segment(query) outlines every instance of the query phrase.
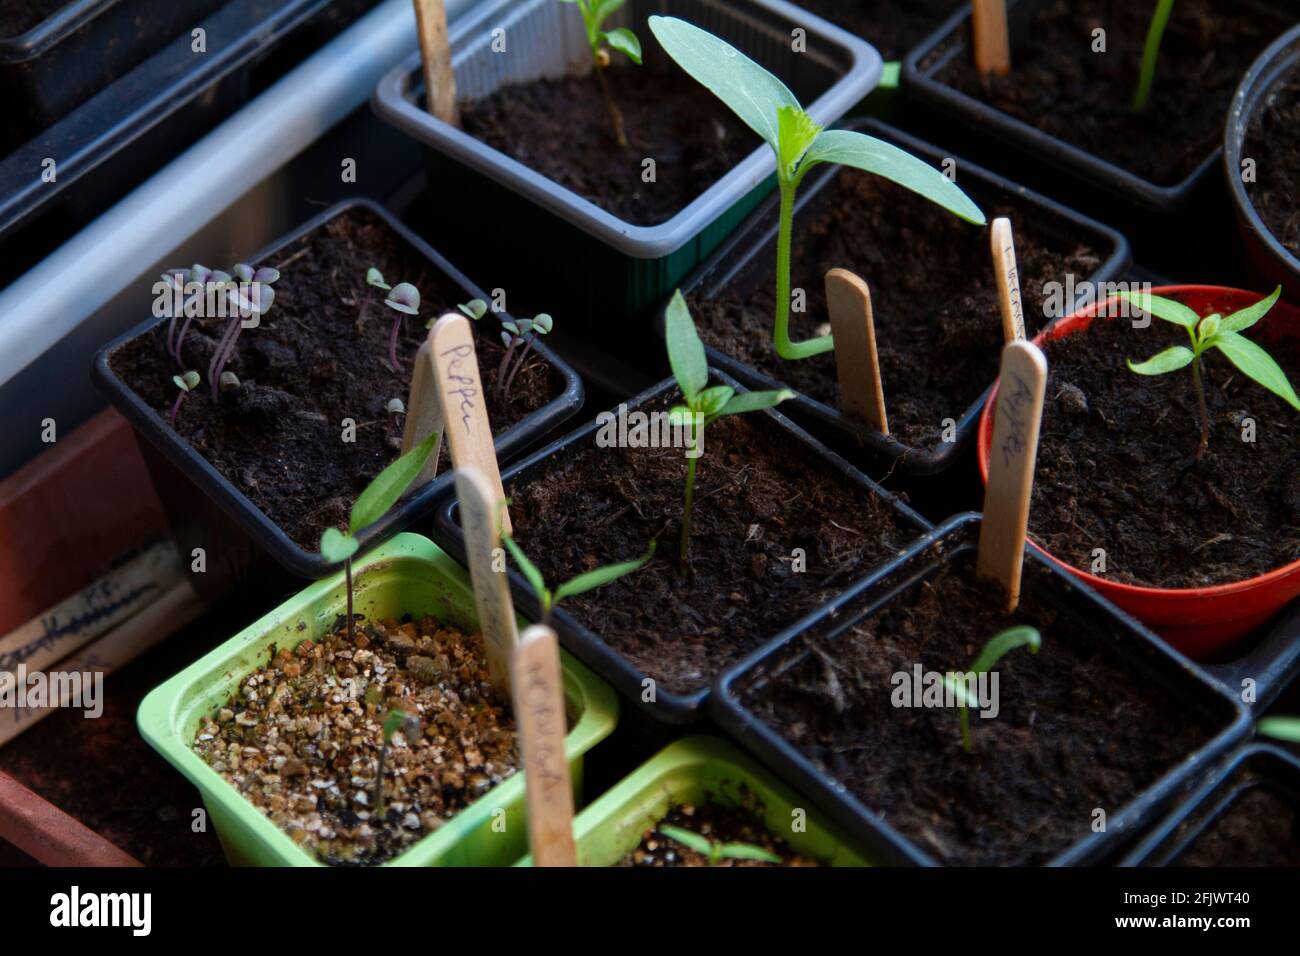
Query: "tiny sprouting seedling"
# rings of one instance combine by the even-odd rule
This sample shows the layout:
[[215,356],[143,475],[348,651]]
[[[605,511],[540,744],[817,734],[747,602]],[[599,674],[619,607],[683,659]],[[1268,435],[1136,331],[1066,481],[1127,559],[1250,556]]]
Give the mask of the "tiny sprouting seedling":
[[466,303],[459,304],[458,309],[469,318],[476,321],[482,318],[488,312],[488,305],[484,300],[476,298]]
[[1132,104],[1134,112],[1144,112],[1148,106],[1163,37],[1174,7],[1175,0],[1158,0],[1152,18],[1145,41],[1139,76],[1139,81]]
[[712,840],[684,828],[670,825],[662,825],[656,828],[660,834],[706,857],[710,866],[714,866],[724,859],[751,860],[780,865],[783,861],[782,857],[766,849],[749,844],[738,842],[725,843]]
[[214,273],[208,278],[207,283],[216,282],[225,294],[232,313],[213,353],[208,370],[212,399],[217,401],[223,369],[233,354],[245,318],[252,316],[260,317],[266,314],[272,306],[275,296],[273,285],[280,277],[278,270],[270,267],[253,268],[245,264],[237,264],[232,271],[233,275]]
[[177,416],[182,403],[187,394],[197,387],[200,382],[200,377],[198,372],[191,370],[179,375],[173,376],[172,380],[180,391],[173,404],[169,416],[169,423],[174,429]]
[[804,176],[818,164],[833,163],[853,167],[884,178],[918,194],[974,224],[983,225],[986,219],[976,205],[945,175],[897,147],[861,133],[845,130],[826,130],[808,115],[782,81],[718,37],[677,18],[650,16],[649,26],[665,50],[686,72],[712,92],[773,149],[776,159],[780,206],[777,248],[774,344],[779,357],[789,360],[807,359],[834,349],[833,336],[827,335],[795,343],[789,338],[792,221],[796,192]]
[[402,496],[421,471],[438,443],[440,432],[435,430],[422,442],[381,471],[358,497],[351,510],[347,535],[332,527],[325,530],[320,543],[320,555],[331,564],[344,563],[347,598],[347,622],[349,643],[355,639],[353,610],[352,559],[360,546],[357,536],[362,530],[378,521]]
[[389,363],[393,370],[400,373],[401,366],[397,353],[397,344],[402,322],[404,316],[416,316],[419,312],[421,297],[419,291],[413,284],[403,282],[391,287],[377,268],[371,267],[367,272],[366,279],[367,284],[387,292],[384,304],[396,312],[389,340]]
[[549,314],[541,313],[531,319],[507,320],[502,322],[502,342],[507,347],[496,374],[496,389],[503,399],[507,399],[514,380],[532,352],[539,337],[550,334],[553,328],[553,319]]
[[967,675],[946,675],[944,682],[945,687],[953,693],[958,702],[960,724],[964,749],[969,755],[973,750],[968,708],[978,705],[978,701],[970,698],[964,676],[976,677],[989,671],[1008,653],[1021,647],[1026,647],[1030,653],[1037,653],[1041,646],[1041,635],[1037,629],[1027,626],[1018,626],[1005,631],[989,640],[973,664]]
[[602,30],[607,18],[624,6],[626,0],[563,0],[577,5],[582,16],[593,60],[595,74],[610,115],[616,140],[620,148],[628,147],[622,114],[613,99],[605,73],[611,61],[609,48],[622,53],[640,66],[642,53],[640,41],[630,29],[622,27],[609,31]]
[[709,372],[706,354],[683,296],[679,289],[673,296],[666,314],[665,335],[670,365],[685,403],[671,409],[672,425],[687,429],[687,474],[679,555],[680,569],[684,574],[689,565],[690,530],[699,443],[707,426],[721,417],[772,408],[795,394],[789,389],[770,391],[737,393],[733,387],[726,385],[708,386]]
[[382,739],[373,791],[374,817],[377,821],[382,821],[384,814],[384,805],[383,782],[387,751],[393,736],[400,730],[410,743],[417,740],[420,733],[420,724],[417,716],[399,708],[391,708],[382,723]]
[[[163,274],[161,278],[168,286],[179,294],[175,297],[181,304],[180,309],[173,308],[167,328],[166,350],[180,368],[185,366],[182,349],[184,339],[194,319],[201,310],[195,307],[195,299],[202,300],[208,281],[228,281],[230,277],[223,273],[216,273],[197,263],[190,270],[177,270]],[[195,284],[199,287],[189,297],[185,297],[186,286]]]
[[649,562],[655,553],[657,542],[651,539],[646,551],[640,558],[603,567],[581,574],[562,584],[553,591],[547,587],[543,575],[508,533],[502,530],[500,537],[528,582],[536,594],[541,608],[541,624],[549,625],[552,612],[559,603],[566,598],[593,590],[639,570]]
[[1300,717],[1267,717],[1258,721],[1256,728],[1257,734],[1281,741],[1300,744]]
[[1192,347],[1174,346],[1141,363],[1127,362],[1129,370],[1144,376],[1159,376],[1191,365],[1201,424],[1201,438],[1195,458],[1199,461],[1209,448],[1210,422],[1201,363],[1201,356],[1214,347],[1221,351],[1235,367],[1249,378],[1300,410],[1300,400],[1280,366],[1263,348],[1240,334],[1254,325],[1268,313],[1281,297],[1280,285],[1271,296],[1226,317],[1216,314],[1202,318],[1192,309],[1178,302],[1146,293],[1122,292],[1119,297],[1145,312],[1187,329]]

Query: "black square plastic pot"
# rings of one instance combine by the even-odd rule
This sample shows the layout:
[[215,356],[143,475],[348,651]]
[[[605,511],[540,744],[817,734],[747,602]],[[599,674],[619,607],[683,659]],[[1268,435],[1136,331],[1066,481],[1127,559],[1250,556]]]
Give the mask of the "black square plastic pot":
[[1294,805],[1300,807],[1300,759],[1272,745],[1253,743],[1237,752],[1160,822],[1150,833],[1121,863],[1125,866],[1180,866],[1180,857],[1250,789],[1263,786],[1282,796]]
[[[934,857],[909,839],[743,706],[741,692],[814,653],[802,645],[802,638],[815,637],[823,647],[951,563],[969,558],[976,548],[981,516],[970,514],[953,517],[916,544],[883,575],[850,593],[805,632],[792,634],[752,654],[720,677],[709,705],[710,714],[730,735],[794,787],[807,795],[853,837],[873,849],[881,860],[908,865],[938,865]],[[1111,654],[1183,703],[1185,713],[1200,715],[1220,728],[1212,739],[1114,813],[1108,815],[1106,831],[1090,833],[1049,861],[1049,866],[1095,864],[1118,851],[1250,732],[1250,714],[1232,694],[1131,618],[1031,552],[1026,552],[1023,591],[1051,604],[1105,646]],[[870,736],[870,726],[860,730]]]
[[[908,475],[933,475],[947,470],[972,446],[980,415],[993,382],[956,420],[955,440],[924,448],[912,447],[843,415],[838,409],[800,393],[783,405],[791,417],[830,442],[861,447],[882,465]],[[1120,280],[1132,262],[1128,241],[1113,229],[975,165],[959,160],[960,184],[976,201],[997,202],[1003,198],[1033,205],[1043,218],[1059,223],[1062,228],[1099,251],[1105,258],[1096,272],[1079,283]],[[686,297],[713,298],[728,286],[739,283],[748,288],[760,282],[773,282],[779,207],[778,197],[771,197],[681,288]],[[841,125],[892,143],[938,167],[951,154],[876,120],[859,118]],[[843,167],[829,165],[810,174],[797,195],[794,217],[795,236],[816,211],[818,198],[842,173]],[[707,345],[708,362],[754,390],[783,388],[786,384]],[[661,309],[656,319],[656,330],[662,338],[666,311]]]
[[[187,557],[192,547],[204,547],[209,569],[221,573],[198,575],[196,587],[211,579],[240,579],[254,561],[265,554],[293,574],[307,578],[322,578],[341,568],[297,544],[184,440],[145,401],[113,372],[109,360],[116,349],[168,320],[148,319],[99,350],[92,368],[92,380],[145,440],[141,446],[179,548]],[[504,461],[535,443],[578,410],[584,397],[579,376],[541,343],[534,349],[564,381],[562,394],[494,438],[498,457]],[[378,217],[437,270],[463,290],[467,299],[488,297],[448,261],[376,203],[366,200],[352,200],[332,207],[247,261],[254,265],[274,257],[277,252],[350,210],[362,208]],[[362,552],[405,529],[435,508],[439,499],[454,486],[450,470],[410,495],[358,535]],[[490,313],[482,320],[498,323],[509,318],[506,313]]]
[[[744,219],[774,184],[775,159],[764,143],[668,221],[651,227],[628,223],[424,110],[420,57],[417,53],[382,80],[372,101],[378,115],[431,148],[430,183],[436,183],[440,213],[449,202],[459,210],[458,228],[472,247],[492,255],[495,275],[505,263],[510,285],[535,297],[556,286],[565,289],[566,308],[587,317],[589,333],[617,343],[629,318],[648,316],[655,305]],[[881,70],[880,56],[868,44],[782,0],[632,0],[608,22],[638,28],[647,64],[668,61],[644,23],[651,13],[681,17],[724,38],[783,79],[817,121],[827,125],[845,113],[877,84]],[[573,6],[549,0],[494,0],[478,7],[452,25],[449,36],[459,97],[480,100],[504,86],[578,71],[590,66],[580,18]],[[492,52],[492,31],[505,29],[509,54]],[[806,32],[806,51],[794,52],[791,37],[796,28]]]
[[222,0],[69,0],[64,6],[20,36],[0,37],[0,95],[7,104],[6,122],[22,138],[46,127],[169,42],[185,34],[183,42],[190,47],[189,29],[201,24],[203,18],[223,5]]
[[1231,693],[1243,696],[1250,692],[1246,702],[1257,712],[1265,710],[1300,676],[1300,603],[1296,603],[1282,613],[1259,638],[1254,647],[1238,658],[1230,661],[1202,665],[1204,669],[1221,682]]
[[[648,675],[560,607],[552,611],[551,622],[563,646],[600,675],[636,707],[643,726],[688,725],[698,722],[711,689],[707,683],[691,694],[676,694],[657,689],[655,702],[647,702],[642,697]],[[756,413],[767,417],[789,436],[789,454],[816,460],[848,479],[863,490],[889,503],[906,523],[916,526],[919,535],[932,528],[929,522],[775,410],[769,409]],[[597,419],[502,472],[507,493],[514,482],[526,483],[544,473],[547,462],[592,441],[600,426]],[[458,560],[466,564],[466,550],[456,500],[438,511],[434,539]],[[518,571],[510,567],[508,575],[515,605],[527,618],[540,620],[540,605],[531,587]],[[676,381],[670,378],[624,403],[630,412],[677,390]],[[803,617],[766,643],[779,644],[831,611],[834,602]],[[710,369],[711,381],[744,390],[732,377]],[[873,581],[892,563],[885,559],[878,568],[863,568],[863,581]]]

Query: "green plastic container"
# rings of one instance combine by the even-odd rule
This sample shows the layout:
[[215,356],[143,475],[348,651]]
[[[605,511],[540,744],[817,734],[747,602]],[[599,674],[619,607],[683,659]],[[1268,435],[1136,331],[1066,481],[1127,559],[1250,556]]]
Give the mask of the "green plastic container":
[[[575,817],[574,830],[579,865],[599,867],[613,866],[638,846],[644,833],[665,817],[673,805],[706,803],[734,805],[756,798],[755,804],[746,804],[760,811],[770,833],[781,836],[794,852],[838,867],[870,865],[837,828],[799,796],[727,742],[715,737],[694,736],[676,740]],[[793,832],[792,822],[797,809],[806,811],[804,832]],[[515,865],[532,866],[531,855]]]
[[[251,671],[267,660],[272,644],[291,648],[305,639],[319,639],[347,608],[343,574],[313,584],[147,695],[136,716],[143,738],[196,785],[232,865],[322,866],[322,861],[296,843],[189,748],[202,716],[224,705]],[[468,574],[427,538],[407,532],[368,554],[354,567],[354,611],[369,618],[430,615],[464,630],[478,629]],[[527,851],[524,778],[517,772],[428,836],[384,865],[411,866],[507,866]],[[576,795],[581,793],[583,755],[612,732],[617,720],[617,700],[613,691],[569,655],[560,652],[571,728],[565,743]]]

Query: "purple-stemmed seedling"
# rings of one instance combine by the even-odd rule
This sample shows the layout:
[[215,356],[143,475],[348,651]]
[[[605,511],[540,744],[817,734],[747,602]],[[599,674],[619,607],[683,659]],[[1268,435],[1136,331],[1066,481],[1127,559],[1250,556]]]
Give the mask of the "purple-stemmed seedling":
[[173,376],[173,381],[180,391],[174,402],[169,415],[169,423],[174,429],[177,415],[183,401],[187,394],[200,384],[200,376],[197,371],[189,370],[180,375]]
[[251,266],[240,264],[234,267],[234,277],[226,276],[224,282],[220,282],[221,273],[214,273],[212,281],[219,282],[233,313],[219,339],[210,363],[208,372],[213,401],[218,400],[221,377],[224,367],[232,356],[245,318],[251,316],[261,317],[269,311],[274,301],[275,293],[271,285],[280,278],[280,273],[273,268],[264,267],[254,270]]
[[420,293],[413,284],[403,282],[393,287],[386,282],[383,275],[377,268],[372,267],[367,270],[366,279],[367,284],[387,292],[385,305],[399,313],[394,319],[389,342],[389,362],[393,370],[400,373],[401,367],[397,354],[397,343],[403,315],[418,315],[420,304]]
[[[208,281],[225,282],[230,280],[230,276],[222,272],[215,272],[200,264],[195,264],[181,281],[184,285],[182,290],[189,289],[192,293],[185,301],[183,309],[185,317],[173,344],[172,354],[179,367],[184,367],[183,342],[195,317],[202,313]],[[198,289],[192,289],[196,284]]]
[[[498,372],[497,388],[503,399],[507,399],[514,380],[532,352],[539,336],[544,336],[550,333],[553,327],[553,318],[548,314],[542,313],[529,320],[520,320],[516,323],[511,321],[503,322],[503,340],[508,348]],[[511,356],[520,344],[524,345],[511,367]]]

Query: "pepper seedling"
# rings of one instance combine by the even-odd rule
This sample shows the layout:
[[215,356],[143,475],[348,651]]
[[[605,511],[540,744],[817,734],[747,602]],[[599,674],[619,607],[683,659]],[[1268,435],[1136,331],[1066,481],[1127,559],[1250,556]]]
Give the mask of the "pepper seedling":
[[534,348],[539,336],[549,335],[553,328],[553,318],[548,314],[542,313],[531,319],[507,320],[502,322],[502,341],[506,347],[506,351],[498,368],[496,379],[496,389],[503,399],[508,399],[510,390],[514,380]]
[[1147,32],[1139,75],[1139,81],[1134,97],[1132,107],[1134,112],[1144,112],[1148,106],[1163,37],[1173,10],[1175,0],[1158,0]]
[[689,565],[690,528],[699,448],[706,427],[721,417],[757,411],[773,407],[795,395],[790,389],[737,393],[733,387],[726,385],[709,386],[709,372],[706,354],[683,296],[679,289],[673,296],[666,313],[665,334],[670,365],[684,401],[670,410],[672,425],[687,429],[687,474],[679,555],[681,573],[685,573]]
[[1300,744],[1300,718],[1294,717],[1266,717],[1257,722],[1256,728],[1257,734],[1285,742]]
[[399,708],[391,708],[382,724],[382,738],[372,799],[375,808],[374,813],[376,821],[382,822],[384,811],[383,779],[385,770],[386,755],[393,736],[400,730],[409,741],[418,740],[420,732],[420,724],[417,716]]
[[435,431],[419,444],[381,471],[358,497],[350,512],[349,528],[346,535],[334,527],[327,528],[322,536],[320,547],[320,555],[331,564],[344,562],[347,599],[347,620],[349,643],[355,639],[353,607],[352,560],[360,545],[357,536],[362,530],[378,521],[397,502],[420,473],[428,459],[438,445],[441,432]]
[[247,264],[238,264],[232,269],[233,276],[218,272],[211,275],[207,282],[216,282],[223,290],[233,313],[220,337],[209,366],[208,373],[213,402],[218,399],[223,369],[233,354],[245,318],[254,316],[259,319],[269,311],[273,304],[275,296],[273,285],[280,277],[278,270],[270,267],[262,267],[255,270]]
[[789,360],[805,359],[834,350],[831,334],[795,343],[789,338],[792,222],[796,190],[808,172],[821,163],[836,163],[878,175],[926,198],[972,224],[983,225],[986,220],[977,206],[945,175],[897,147],[861,133],[845,130],[826,130],[808,115],[782,81],[718,37],[677,18],[650,16],[649,26],[665,50],[685,71],[712,92],[771,147],[775,154],[780,202],[780,214],[777,245],[774,345],[779,357]]
[[396,312],[389,340],[389,362],[392,369],[400,374],[401,366],[397,353],[397,344],[402,322],[404,316],[418,316],[422,296],[412,283],[402,282],[394,286],[389,285],[378,268],[370,267],[365,275],[367,284],[386,292],[385,305]]
[[630,29],[622,27],[609,31],[604,31],[603,26],[607,18],[624,6],[627,0],[561,0],[577,5],[583,19],[587,38],[592,54],[594,72],[609,112],[616,140],[620,148],[627,148],[628,144],[625,133],[623,117],[612,96],[605,73],[611,62],[610,49],[623,53],[633,62],[640,65],[642,52],[639,40]]
[[180,375],[173,376],[173,381],[180,391],[173,404],[169,416],[169,423],[174,429],[178,412],[186,395],[200,384],[200,376],[197,371],[189,370]]
[[551,615],[556,606],[564,599],[604,586],[616,580],[639,570],[649,562],[655,553],[657,542],[652,539],[643,555],[637,559],[606,566],[579,575],[562,584],[553,591],[547,585],[541,572],[506,531],[502,530],[500,534],[501,539],[537,596],[541,609],[541,624],[549,626]]
[[1196,456],[1199,461],[1209,448],[1210,422],[1200,357],[1215,347],[1244,375],[1300,410],[1300,400],[1280,366],[1262,347],[1240,334],[1263,318],[1279,300],[1282,291],[1280,285],[1272,295],[1244,309],[1225,317],[1215,314],[1203,318],[1190,308],[1173,300],[1145,293],[1122,292],[1119,298],[1154,316],[1186,328],[1192,347],[1173,346],[1140,363],[1126,360],[1128,368],[1135,373],[1146,376],[1159,376],[1191,365],[1197,399],[1201,426],[1201,437]]
[[973,747],[969,717],[969,706],[979,706],[978,700],[973,700],[968,690],[967,680],[988,672],[1007,654],[1016,649],[1023,647],[1036,654],[1041,646],[1041,634],[1037,629],[1027,626],[1018,626],[1005,631],[991,639],[984,647],[967,674],[950,674],[945,676],[944,685],[958,700],[960,724],[964,749],[968,754],[973,752]]
[[660,834],[707,858],[710,866],[714,866],[724,859],[751,860],[780,865],[784,860],[780,856],[766,849],[746,843],[713,841],[704,836],[684,828],[670,825],[656,827]]

